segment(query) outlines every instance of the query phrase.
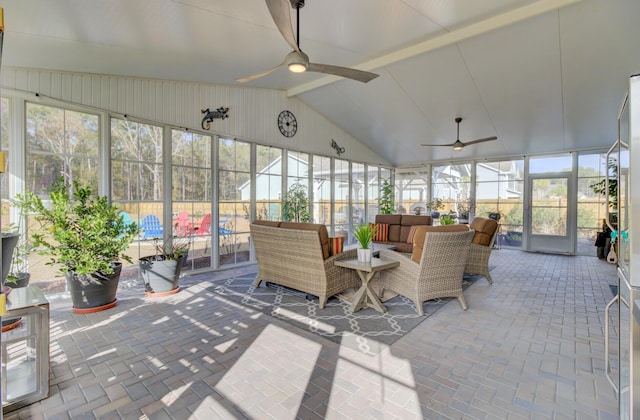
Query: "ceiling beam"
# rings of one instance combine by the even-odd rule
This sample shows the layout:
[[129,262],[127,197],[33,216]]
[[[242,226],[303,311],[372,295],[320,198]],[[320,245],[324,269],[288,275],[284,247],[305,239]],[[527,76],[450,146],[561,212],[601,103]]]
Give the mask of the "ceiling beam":
[[[416,44],[351,67],[359,70],[370,71],[441,48],[512,24],[521,21],[574,4],[583,0],[540,0],[530,4],[486,19],[425,40]],[[316,80],[296,86],[286,91],[287,96],[293,96],[331,84],[344,78],[336,76],[326,76]]]

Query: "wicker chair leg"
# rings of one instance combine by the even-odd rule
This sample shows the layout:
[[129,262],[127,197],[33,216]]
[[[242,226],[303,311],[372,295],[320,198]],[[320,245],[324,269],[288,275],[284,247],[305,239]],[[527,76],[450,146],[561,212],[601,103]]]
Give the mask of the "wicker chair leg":
[[487,280],[490,284],[493,284],[493,279],[492,281],[491,275],[490,275],[488,270],[487,269],[485,273],[483,273],[483,274]]
[[424,316],[423,303],[423,302],[418,300],[414,300],[414,304],[415,304],[418,315],[423,316]]
[[255,286],[256,288],[260,287],[260,283],[264,280],[259,277],[257,277],[255,282]]
[[466,312],[467,308],[467,305],[465,299],[463,295],[461,295],[457,297],[464,311],[465,310]]
[[324,295],[320,296],[319,297],[319,307],[320,309],[324,309],[327,301],[328,300],[328,296]]

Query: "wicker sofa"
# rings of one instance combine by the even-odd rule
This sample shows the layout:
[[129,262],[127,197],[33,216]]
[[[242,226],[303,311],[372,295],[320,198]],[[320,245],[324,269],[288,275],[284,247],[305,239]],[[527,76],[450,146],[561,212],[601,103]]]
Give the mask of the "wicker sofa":
[[[424,215],[424,216],[401,214],[380,215],[380,214],[375,216],[375,224],[380,225],[378,229],[378,239],[373,241],[379,243],[384,243],[396,246],[396,251],[403,253],[411,253],[413,249],[413,242],[410,238],[410,235],[412,226],[428,226],[432,225],[432,220],[431,216]],[[384,236],[385,230],[387,234],[385,240]]]
[[357,249],[353,249],[331,256],[328,233],[325,226],[320,224],[269,221],[254,221],[250,226],[251,237],[255,249],[258,266],[258,275],[255,283],[258,288],[263,280],[298,290],[319,297],[319,308],[324,308],[328,298],[336,294],[351,288],[358,288],[361,282],[355,271],[333,265],[335,260],[356,258]]

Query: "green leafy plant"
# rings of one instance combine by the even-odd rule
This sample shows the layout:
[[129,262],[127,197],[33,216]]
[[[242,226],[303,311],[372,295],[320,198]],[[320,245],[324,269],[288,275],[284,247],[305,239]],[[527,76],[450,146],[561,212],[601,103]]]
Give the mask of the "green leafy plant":
[[[609,180],[608,187],[608,191],[609,197],[608,206],[613,210],[618,210],[618,185],[617,181],[618,175],[618,170],[617,161],[611,157],[608,161],[608,169],[612,175]],[[604,178],[597,182],[589,185],[593,192],[605,196],[607,192],[607,186],[606,179]]]
[[442,199],[440,198],[434,198],[433,200],[427,203],[426,204],[426,208],[433,212],[437,212],[445,207]]
[[381,185],[381,195],[379,203],[380,207],[380,214],[393,214],[395,205],[394,200],[394,192],[393,185],[389,182],[386,178]]
[[137,224],[125,221],[120,215],[118,207],[110,203],[106,196],[95,196],[91,187],[80,185],[77,181],[73,183],[73,190],[70,194],[71,186],[60,176],[49,189],[50,204],[45,205],[40,197],[30,192],[18,195],[18,199],[29,213],[35,214],[35,219],[40,225],[38,231],[32,234],[33,244],[41,255],[51,256],[51,260],[45,264],[58,266],[62,274],[70,271],[80,274],[90,274],[96,272],[113,274],[112,263],[121,260],[132,262],[130,257],[124,253],[140,230]]
[[308,223],[311,219],[311,215],[309,211],[309,200],[307,194],[307,188],[299,182],[295,182],[289,189],[282,203],[282,218],[284,221],[288,221]]
[[450,225],[455,224],[455,220],[456,218],[455,214],[450,213],[448,214],[444,214],[439,216],[440,224],[443,225]]
[[188,254],[192,237],[190,236],[173,236],[161,241],[160,238],[154,238],[155,260],[172,260],[177,259],[182,255]]
[[353,230],[353,235],[360,245],[362,249],[368,249],[377,231],[377,226],[367,223],[356,226]]

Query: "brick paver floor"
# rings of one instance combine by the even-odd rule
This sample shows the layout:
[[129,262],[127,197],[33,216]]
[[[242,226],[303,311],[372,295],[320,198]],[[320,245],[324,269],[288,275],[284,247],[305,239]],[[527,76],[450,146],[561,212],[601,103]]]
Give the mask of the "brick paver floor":
[[266,419],[363,418],[396,419],[614,419],[617,414],[616,397],[604,374],[604,306],[613,297],[608,284],[616,284],[615,267],[595,257],[546,255],[505,249],[494,250],[490,262],[494,285],[481,278],[464,292],[469,308],[464,312],[455,299],[375,357],[365,355],[219,297],[205,290],[212,282],[256,268],[250,267],[183,278],[181,292],[166,298],[145,298],[142,286],[121,289],[116,308],[94,314],[80,315],[71,313],[68,298],[51,299],[51,397],[3,416],[7,419],[29,418],[200,419],[229,418]]

